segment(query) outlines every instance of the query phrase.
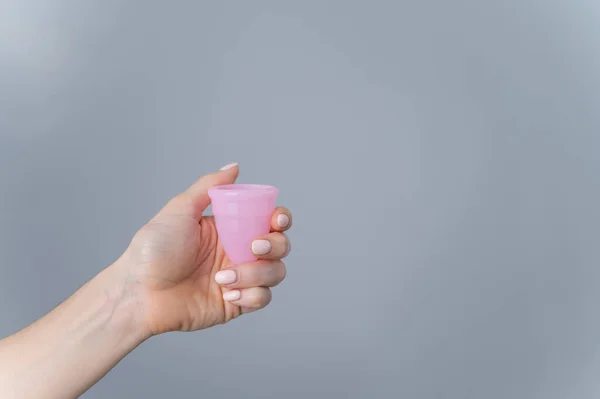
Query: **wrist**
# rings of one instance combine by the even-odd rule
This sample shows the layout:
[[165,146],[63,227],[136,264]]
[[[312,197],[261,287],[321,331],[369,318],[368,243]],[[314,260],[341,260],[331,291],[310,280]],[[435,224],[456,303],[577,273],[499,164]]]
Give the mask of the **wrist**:
[[135,342],[136,345],[149,338],[152,334],[146,322],[144,294],[140,282],[131,274],[127,264],[123,259],[119,259],[114,263],[103,271],[98,276],[105,286],[105,292],[112,311],[111,320],[113,327],[120,330],[126,340]]
[[19,393],[18,397],[51,398],[78,397],[130,352],[150,336],[144,322],[142,301],[134,280],[128,277],[127,269],[118,261],[94,277],[69,298],[35,323],[8,338],[0,348],[0,396],[4,398],[13,391]]

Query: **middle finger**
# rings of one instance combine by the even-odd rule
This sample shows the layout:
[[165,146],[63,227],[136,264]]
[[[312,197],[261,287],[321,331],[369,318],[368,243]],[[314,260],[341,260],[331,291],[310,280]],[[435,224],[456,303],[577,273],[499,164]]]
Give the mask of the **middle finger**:
[[264,259],[281,259],[287,256],[291,249],[288,237],[284,233],[274,232],[262,237],[255,239],[252,243],[252,252],[257,258]]

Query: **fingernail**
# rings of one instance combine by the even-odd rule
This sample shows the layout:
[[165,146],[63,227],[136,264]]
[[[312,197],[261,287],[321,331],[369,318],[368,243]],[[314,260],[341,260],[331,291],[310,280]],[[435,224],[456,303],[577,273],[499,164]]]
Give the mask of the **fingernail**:
[[215,281],[219,284],[231,284],[237,281],[237,275],[235,271],[233,270],[223,270],[218,272],[217,272],[215,276]]
[[289,217],[285,214],[279,214],[277,218],[277,223],[279,227],[286,227],[289,223]]
[[226,165],[219,170],[223,171],[228,170],[238,165],[238,163],[236,162],[232,163],[231,163],[227,165]]
[[232,301],[239,300],[241,296],[241,294],[239,290],[230,290],[232,291],[228,291],[223,294],[223,299],[227,301]]
[[265,240],[257,240],[252,242],[252,252],[256,255],[264,255],[270,252],[271,250],[271,245],[269,241]]

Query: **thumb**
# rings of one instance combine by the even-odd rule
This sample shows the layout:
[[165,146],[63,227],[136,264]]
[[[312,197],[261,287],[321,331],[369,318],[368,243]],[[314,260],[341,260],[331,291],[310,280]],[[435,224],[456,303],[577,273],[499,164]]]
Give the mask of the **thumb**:
[[207,208],[210,203],[210,199],[208,195],[208,190],[214,186],[234,183],[239,174],[239,168],[237,163],[233,163],[225,166],[217,172],[203,176],[183,192],[178,195],[169,202],[158,214],[169,214],[188,215],[193,217],[199,221],[202,216],[203,211]]

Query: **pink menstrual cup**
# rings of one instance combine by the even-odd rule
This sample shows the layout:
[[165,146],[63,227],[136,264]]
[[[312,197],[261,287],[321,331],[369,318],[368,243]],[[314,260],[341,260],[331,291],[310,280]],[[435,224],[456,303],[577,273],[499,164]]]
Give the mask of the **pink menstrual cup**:
[[222,243],[226,254],[233,264],[257,261],[251,250],[252,240],[270,233],[270,223],[275,207],[278,191],[275,187],[264,185],[242,184],[231,184],[212,187],[208,192],[212,205],[212,210],[215,220],[218,236]]

